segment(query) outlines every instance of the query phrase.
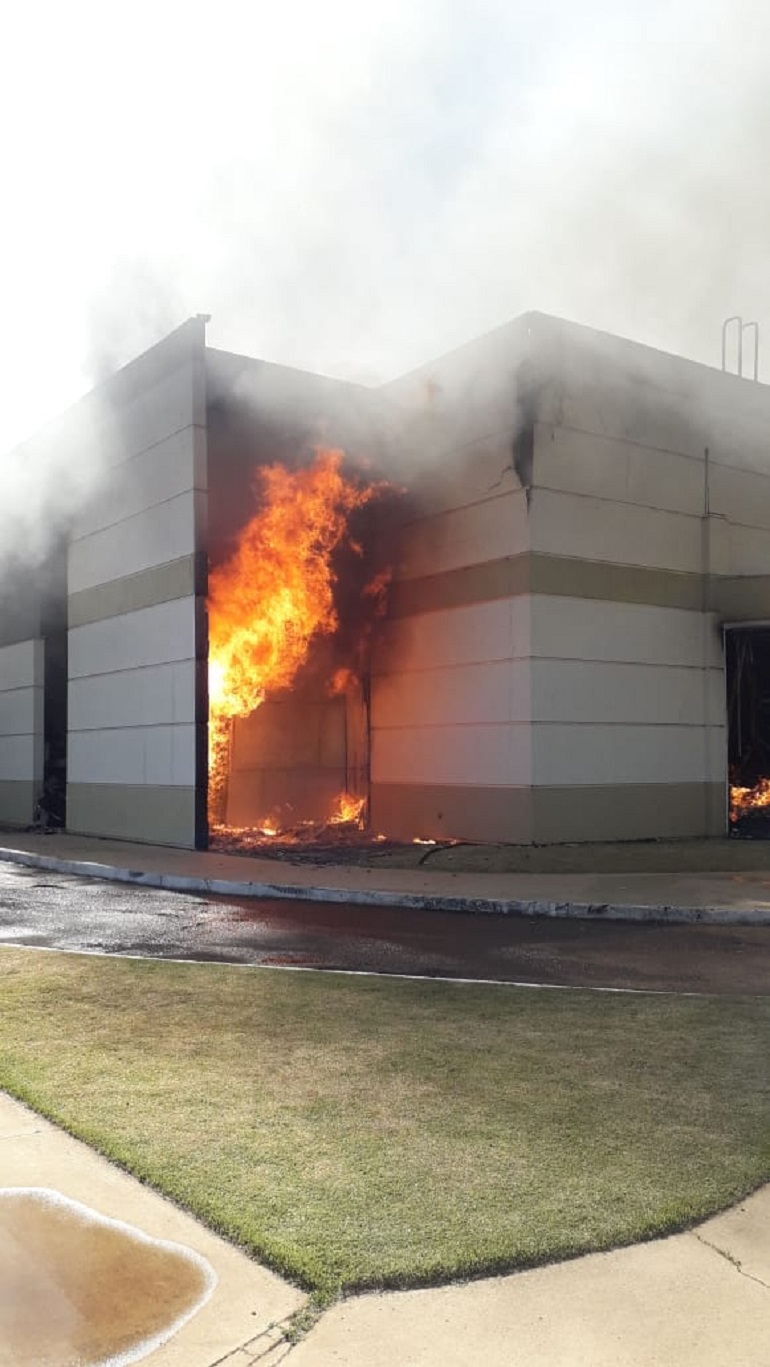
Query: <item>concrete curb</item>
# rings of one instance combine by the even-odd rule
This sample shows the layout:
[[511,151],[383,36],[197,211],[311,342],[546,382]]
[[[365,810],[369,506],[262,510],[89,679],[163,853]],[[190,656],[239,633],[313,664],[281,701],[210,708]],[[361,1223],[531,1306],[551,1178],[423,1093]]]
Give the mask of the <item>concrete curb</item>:
[[352,889],[329,886],[305,886],[282,883],[239,881],[134,869],[85,861],[65,859],[0,846],[0,861],[82,877],[178,892],[227,896],[344,903],[365,906],[382,906],[463,913],[681,924],[746,925],[770,925],[770,908],[713,906],[641,905],[614,903],[584,903],[534,899],[470,897],[385,890]]

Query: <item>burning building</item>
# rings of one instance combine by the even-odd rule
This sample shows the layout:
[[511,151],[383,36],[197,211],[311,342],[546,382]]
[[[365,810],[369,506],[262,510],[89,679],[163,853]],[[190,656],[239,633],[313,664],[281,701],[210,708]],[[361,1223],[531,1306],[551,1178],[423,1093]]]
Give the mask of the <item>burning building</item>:
[[724,834],[731,788],[734,814],[761,801],[770,770],[770,392],[765,386],[533,313],[389,385],[369,390],[206,347],[204,318],[192,319],[76,405],[44,437],[66,451],[81,440],[85,414],[101,474],[66,531],[66,546],[34,574],[8,571],[0,614],[0,820],[23,825],[57,807],[70,831],[201,848],[220,826],[282,831],[346,820],[388,837],[546,842]]

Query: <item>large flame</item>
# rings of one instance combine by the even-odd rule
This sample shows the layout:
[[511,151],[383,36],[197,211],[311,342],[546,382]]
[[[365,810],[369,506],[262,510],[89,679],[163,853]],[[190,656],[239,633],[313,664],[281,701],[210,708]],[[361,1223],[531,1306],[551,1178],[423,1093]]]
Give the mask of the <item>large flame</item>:
[[291,471],[279,463],[257,470],[262,509],[247,524],[230,559],[211,571],[209,582],[209,748],[210,818],[222,820],[221,803],[227,775],[232,719],[248,717],[272,693],[292,685],[316,636],[333,633],[339,624],[334,603],[333,552],[345,540],[350,512],[366,504],[382,486],[357,484],[342,474],[343,453],[338,450],[319,449],[311,466]]
[[730,796],[729,813],[731,822],[735,822],[741,817],[752,811],[770,807],[770,778],[762,778],[752,787],[730,785]]

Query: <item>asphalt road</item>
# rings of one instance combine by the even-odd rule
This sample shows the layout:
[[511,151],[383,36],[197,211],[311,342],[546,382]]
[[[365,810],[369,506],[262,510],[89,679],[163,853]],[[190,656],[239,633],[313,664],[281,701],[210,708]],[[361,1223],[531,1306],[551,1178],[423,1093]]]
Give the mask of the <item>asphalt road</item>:
[[152,957],[555,984],[716,993],[770,994],[770,927],[666,926],[458,914],[305,902],[197,897],[76,878],[0,863],[0,943]]

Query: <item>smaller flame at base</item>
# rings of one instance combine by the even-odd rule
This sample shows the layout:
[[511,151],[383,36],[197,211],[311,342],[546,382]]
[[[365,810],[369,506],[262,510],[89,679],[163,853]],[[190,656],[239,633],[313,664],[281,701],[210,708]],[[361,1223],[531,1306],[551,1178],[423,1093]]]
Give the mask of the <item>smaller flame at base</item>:
[[742,817],[752,812],[770,807],[770,778],[762,778],[752,787],[730,785],[729,817],[731,823],[735,823]]
[[235,827],[220,823],[212,824],[211,831],[213,836],[254,844],[266,840],[275,840],[281,843],[311,843],[328,839],[334,830],[334,839],[343,838],[346,833],[363,832],[365,828],[366,797],[358,797],[343,791],[334,799],[334,809],[329,817],[319,820],[305,820],[293,825],[284,823],[277,815],[271,814],[253,825],[246,827]]
[[364,811],[366,804],[366,797],[355,797],[347,793],[340,793],[336,800],[336,810],[329,819],[329,824],[340,825],[349,825],[354,826],[358,829],[363,829],[364,823]]

